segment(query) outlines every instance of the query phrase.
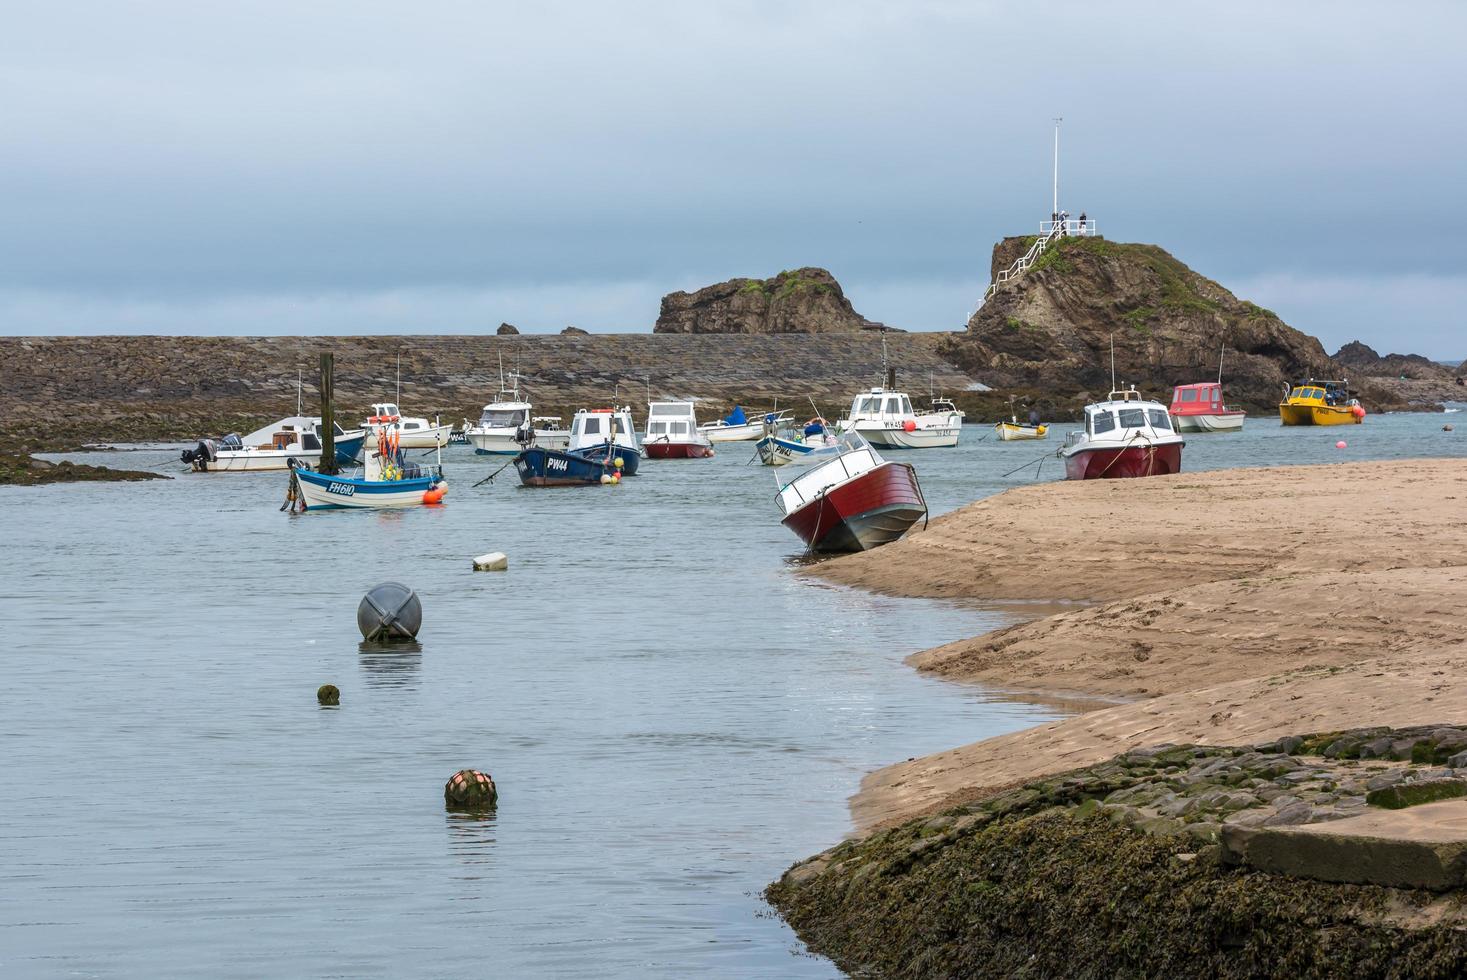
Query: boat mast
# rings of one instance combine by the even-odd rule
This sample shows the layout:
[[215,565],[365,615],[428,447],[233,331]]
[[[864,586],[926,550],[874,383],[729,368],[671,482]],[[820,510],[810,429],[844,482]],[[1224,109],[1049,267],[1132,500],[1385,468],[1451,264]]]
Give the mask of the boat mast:
[[400,404],[400,352],[396,359],[396,379],[395,402],[400,414],[401,409]]
[[303,414],[302,373],[298,367],[298,374],[297,385],[298,393],[297,416],[301,417]]
[[1225,352],[1225,342],[1220,349],[1218,380],[1218,384],[1221,385],[1223,372],[1223,360]]
[[1115,372],[1115,361],[1114,340],[1113,333],[1109,335],[1110,344],[1111,378],[1111,389],[1113,393],[1116,389]]

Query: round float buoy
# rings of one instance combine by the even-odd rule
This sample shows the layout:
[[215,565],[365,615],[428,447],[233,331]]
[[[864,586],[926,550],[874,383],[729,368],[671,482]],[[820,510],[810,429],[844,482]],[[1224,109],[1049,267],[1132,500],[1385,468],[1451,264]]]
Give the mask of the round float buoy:
[[1444,424],[1441,431],[1448,432],[1452,432],[1454,427],[1450,424]]
[[1357,419],[1362,419],[1366,416],[1366,411],[1361,405],[1357,404],[1351,407],[1351,414]]
[[490,775],[481,771],[466,769],[456,773],[445,783],[444,794],[446,808],[453,810],[466,810],[471,811],[492,809],[497,806],[497,789]]
[[324,706],[335,706],[339,704],[340,694],[339,690],[336,686],[329,684],[325,684],[318,688],[317,695],[318,703]]
[[1343,440],[1338,440],[1335,445],[1335,448],[1339,449],[1343,449],[1347,448],[1347,442]]
[[387,582],[374,587],[361,600],[357,613],[358,626],[364,639],[374,641],[410,640],[415,637],[421,625],[422,613],[420,600],[412,589],[399,583]]
[[618,485],[621,481],[621,477],[619,473],[613,473],[610,478],[610,483],[613,485]]
[[917,426],[915,421],[910,419],[903,422],[903,431],[910,433],[916,430]]
[[613,465],[619,470],[624,468],[625,462],[622,456],[617,456],[613,461]]
[[440,485],[431,488],[425,491],[422,498],[425,505],[435,505],[441,502],[446,492],[446,486]]
[[608,485],[612,482],[612,478],[609,474],[603,473],[600,478],[600,482],[604,485]]

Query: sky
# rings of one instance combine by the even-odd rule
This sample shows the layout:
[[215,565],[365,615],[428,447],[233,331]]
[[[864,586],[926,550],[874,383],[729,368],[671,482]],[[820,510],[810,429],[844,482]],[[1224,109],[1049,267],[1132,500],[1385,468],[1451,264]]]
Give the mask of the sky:
[[1467,358],[1467,239],[1455,225],[1467,216],[1467,117],[1458,104],[1467,87],[1467,4],[1080,2],[549,2],[328,0],[12,2],[0,45],[0,333],[422,333],[491,331],[505,320],[525,331],[650,331],[663,293],[810,264],[831,269],[861,314],[909,330],[961,329],[987,282],[991,245],[1005,235],[1033,233],[1051,210],[1053,116],[1061,117],[1060,205],[1116,240],[1159,243],[1197,270],[1335,347],[1357,337],[1380,350]]

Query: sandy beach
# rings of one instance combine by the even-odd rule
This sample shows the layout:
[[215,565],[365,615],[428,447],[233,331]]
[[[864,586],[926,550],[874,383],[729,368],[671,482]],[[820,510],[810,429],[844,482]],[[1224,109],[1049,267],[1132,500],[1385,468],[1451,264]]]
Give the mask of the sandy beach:
[[811,572],[837,582],[892,594],[984,600],[1082,600],[1054,615],[916,654],[908,660],[919,670],[1037,697],[1105,699],[1074,718],[894,765],[868,775],[851,805],[858,832],[901,821],[1037,777],[1092,764],[1135,746],[1161,743],[1240,744],[1301,732],[1364,726],[1467,722],[1467,619],[1461,614],[1467,594],[1467,461],[1427,459],[1207,472],[1135,481],[1056,483],[1018,488],[961,508],[891,547],[822,564]]

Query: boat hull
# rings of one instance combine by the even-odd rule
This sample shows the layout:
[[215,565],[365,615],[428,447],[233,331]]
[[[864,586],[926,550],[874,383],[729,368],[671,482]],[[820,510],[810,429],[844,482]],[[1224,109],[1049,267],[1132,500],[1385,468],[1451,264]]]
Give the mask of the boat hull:
[[[200,461],[194,464],[196,469],[202,472],[237,472],[280,471],[290,469],[292,458],[316,466],[320,457],[320,450],[302,450],[245,449],[219,451],[214,460]],[[335,455],[339,465],[348,466],[354,464],[360,453],[365,440],[365,433],[334,441]]]
[[600,485],[602,475],[610,475],[610,468],[601,462],[590,460],[571,453],[537,447],[531,447],[521,451],[515,458],[513,463],[523,485],[530,487],[550,487]]
[[763,424],[762,420],[755,422],[750,422],[737,425],[705,425],[699,427],[699,432],[712,443],[747,441],[757,440],[763,433]]
[[313,471],[297,470],[296,475],[303,503],[306,510],[335,509],[377,509],[410,507],[428,503],[424,496],[429,490],[446,486],[440,478],[432,476],[391,481],[368,481],[346,477],[322,475]]
[[1048,427],[1044,425],[1034,426],[1005,422],[995,423],[995,431],[1000,441],[1040,440],[1047,438]]
[[701,443],[664,441],[660,440],[653,442],[645,442],[643,447],[646,455],[651,458],[660,459],[687,459],[712,457],[714,453],[712,446]]
[[[524,448],[515,439],[516,428],[497,428],[479,431],[470,431],[466,433],[466,440],[479,455],[516,455]],[[569,432],[564,430],[552,432],[536,430],[535,444],[543,448],[565,451],[569,444]]]
[[1180,472],[1183,443],[1179,441],[1153,446],[1134,445],[1121,448],[1105,448],[1083,449],[1065,455],[1066,478],[1072,480],[1146,477]]
[[781,521],[804,541],[810,550],[820,552],[848,552],[868,550],[901,538],[918,520],[925,518],[927,510],[914,470],[909,464],[885,462],[873,469],[820,495]]
[[1352,424],[1360,424],[1364,419],[1355,415],[1352,410],[1352,406],[1294,405],[1282,403],[1279,407],[1281,421],[1284,426],[1302,426],[1315,425],[1322,426]]
[[803,465],[830,458],[839,454],[841,450],[839,446],[812,446],[802,442],[774,437],[766,437],[755,444],[762,465],[779,466],[793,464]]
[[639,450],[620,445],[614,445],[614,451],[608,454],[606,444],[567,451],[571,454],[602,464],[606,462],[608,455],[613,459],[620,458],[623,463],[620,471],[623,476],[633,476],[637,474],[641,454]]
[[398,445],[402,448],[411,448],[424,449],[441,448],[449,444],[452,433],[452,425],[442,425],[421,429],[399,429]]
[[901,426],[878,423],[861,422],[852,427],[872,445],[886,448],[911,449],[955,447],[958,443],[961,426],[948,426],[914,429],[910,431]]
[[1202,414],[1172,414],[1173,424],[1176,431],[1187,433],[1202,433],[1238,431],[1242,429],[1246,412],[1233,412]]

